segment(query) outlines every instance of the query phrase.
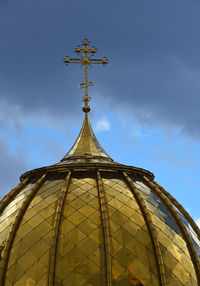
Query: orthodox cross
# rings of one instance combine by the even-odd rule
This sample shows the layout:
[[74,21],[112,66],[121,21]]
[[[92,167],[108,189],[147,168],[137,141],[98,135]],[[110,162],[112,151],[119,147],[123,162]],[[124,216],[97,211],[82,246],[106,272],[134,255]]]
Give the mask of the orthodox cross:
[[101,59],[97,59],[91,58],[97,51],[97,50],[94,46],[89,48],[90,42],[86,39],[82,41],[82,46],[78,46],[75,48],[75,52],[82,57],[78,58],[69,58],[67,55],[64,59],[64,63],[66,64],[73,63],[79,63],[84,66],[84,82],[79,85],[80,88],[84,88],[84,95],[83,100],[86,104],[82,107],[84,112],[89,112],[90,110],[88,103],[90,100],[90,98],[88,94],[88,87],[94,85],[94,82],[88,80],[88,66],[92,64],[99,64],[106,65],[108,62],[108,60],[105,56]]

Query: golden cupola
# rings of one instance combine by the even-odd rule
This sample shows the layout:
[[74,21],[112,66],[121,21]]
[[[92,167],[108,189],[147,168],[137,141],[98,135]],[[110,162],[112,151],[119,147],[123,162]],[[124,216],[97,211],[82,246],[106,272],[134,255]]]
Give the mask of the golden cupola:
[[79,136],[71,149],[60,162],[54,165],[33,170],[22,175],[20,184],[10,191],[0,202],[0,286],[7,286],[96,286],[124,286],[128,285],[143,286],[195,286],[200,285],[200,270],[199,266],[200,248],[200,232],[196,224],[183,207],[163,188],[155,182],[153,173],[143,169],[124,165],[114,162],[103,149],[97,140],[93,132],[88,118],[89,104],[88,87],[94,83],[88,80],[88,65],[97,63],[104,64],[108,62],[106,58],[96,59],[91,57],[96,51],[95,47],[90,48],[88,40],[84,40],[82,46],[75,49],[82,57],[77,59],[65,58],[65,63],[82,63],[84,67],[84,83],[80,85],[84,90],[84,104],[83,109],[85,117]]

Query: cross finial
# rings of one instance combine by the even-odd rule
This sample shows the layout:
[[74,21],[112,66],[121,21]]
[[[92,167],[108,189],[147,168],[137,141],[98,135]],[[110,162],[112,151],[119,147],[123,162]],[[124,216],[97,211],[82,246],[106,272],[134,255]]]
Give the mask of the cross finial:
[[97,51],[97,50],[94,46],[92,47],[88,47],[90,46],[90,42],[86,39],[82,41],[82,46],[76,46],[75,51],[79,56],[80,54],[80,58],[69,58],[67,55],[64,59],[64,63],[66,64],[73,63],[79,63],[84,66],[84,82],[79,85],[80,88],[84,88],[84,95],[83,100],[85,104],[84,104],[82,108],[85,113],[86,111],[86,113],[90,111],[90,107],[88,103],[90,100],[90,98],[88,94],[88,87],[94,85],[94,82],[88,80],[88,66],[92,64],[101,64],[106,65],[108,62],[108,60],[105,56],[101,59],[97,59],[91,58]]

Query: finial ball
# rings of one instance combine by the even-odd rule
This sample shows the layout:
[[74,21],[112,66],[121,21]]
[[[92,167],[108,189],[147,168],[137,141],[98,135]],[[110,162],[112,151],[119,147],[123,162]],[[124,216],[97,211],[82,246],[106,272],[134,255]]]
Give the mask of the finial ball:
[[86,113],[88,113],[90,110],[90,105],[86,103],[82,106],[82,110]]

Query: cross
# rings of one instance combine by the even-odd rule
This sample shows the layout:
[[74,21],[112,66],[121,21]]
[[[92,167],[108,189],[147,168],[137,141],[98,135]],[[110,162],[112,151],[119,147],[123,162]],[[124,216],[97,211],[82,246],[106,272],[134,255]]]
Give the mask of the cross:
[[69,58],[67,55],[64,59],[64,63],[66,64],[73,63],[79,63],[82,65],[84,65],[84,82],[80,84],[79,85],[80,88],[84,88],[84,94],[83,101],[85,102],[85,106],[88,106],[88,109],[85,108],[85,110],[83,109],[86,113],[87,112],[90,110],[88,103],[90,101],[90,97],[88,95],[88,87],[94,85],[94,82],[88,80],[88,66],[92,64],[100,64],[105,65],[108,63],[108,59],[105,57],[104,57],[101,59],[97,59],[91,58],[97,51],[97,50],[94,46],[89,48],[90,42],[86,39],[82,41],[82,46],[78,46],[75,48],[75,52],[82,57],[78,58]]

